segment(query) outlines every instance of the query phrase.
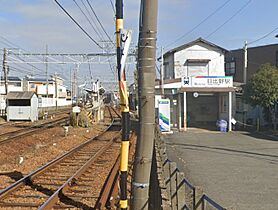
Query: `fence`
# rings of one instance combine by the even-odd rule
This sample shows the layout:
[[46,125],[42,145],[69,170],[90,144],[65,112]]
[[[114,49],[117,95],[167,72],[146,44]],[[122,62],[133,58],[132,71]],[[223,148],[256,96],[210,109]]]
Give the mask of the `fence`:
[[156,159],[157,173],[158,180],[161,196],[161,205],[162,209],[194,210],[203,209],[201,210],[210,209],[225,210],[225,208],[220,205],[212,199],[205,194],[203,194],[200,196],[197,195],[196,189],[185,177],[184,173],[180,172],[175,162],[170,161],[167,156],[166,151],[166,145],[161,139],[160,133],[157,128],[156,134],[155,145],[155,150],[154,154]]

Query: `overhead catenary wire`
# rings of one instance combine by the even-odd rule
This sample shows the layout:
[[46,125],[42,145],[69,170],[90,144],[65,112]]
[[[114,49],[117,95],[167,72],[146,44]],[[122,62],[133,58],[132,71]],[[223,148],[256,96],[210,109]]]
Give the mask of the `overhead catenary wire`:
[[80,28],[83,32],[84,33],[86,34],[88,38],[92,41],[101,49],[102,49],[102,48],[95,39],[93,39],[81,25],[73,18],[61,4],[56,0],[53,1],[62,9],[65,14],[67,14],[68,17]]
[[107,37],[111,43],[114,43],[103,26],[103,25],[97,15],[90,2],[88,1],[90,0],[86,0],[95,17],[97,21],[101,27]]
[[249,0],[249,1],[245,3],[242,7],[238,8],[240,9],[238,10],[229,18],[222,24],[209,34],[204,38],[208,38],[214,34],[225,25],[235,17],[244,9],[253,1],[251,0]]
[[112,4],[112,0],[110,0],[110,2],[114,15],[116,14],[115,8],[113,2]]
[[224,6],[228,4],[231,0],[228,0],[226,1],[221,5],[217,8],[211,13],[207,16],[199,23],[191,29],[184,34],[179,37],[179,38],[165,46],[165,48],[166,48],[176,43],[184,38],[191,33],[200,26],[204,23],[210,18],[223,8]]
[[[20,46],[10,41],[6,38],[2,36],[0,36],[1,39],[5,41],[1,41],[0,39],[0,43],[1,42],[11,48],[16,48],[23,51],[28,53],[28,51]],[[23,64],[22,62],[22,65],[24,65],[25,64],[30,66],[35,69],[41,72],[43,72],[45,71],[27,62]],[[25,61],[25,60],[18,55],[14,55],[14,53],[10,53],[22,61],[26,62]],[[41,59],[36,56],[38,58],[35,60],[42,61]],[[17,65],[19,65],[18,63]],[[20,67],[22,68],[24,67]]]
[[[95,32],[98,36],[100,40],[103,40],[100,34],[97,29],[92,23],[89,18],[82,9],[76,1],[77,0],[73,0],[73,1],[79,9],[83,15],[84,15],[86,19],[89,23]],[[86,10],[89,15],[90,15],[88,9],[84,3],[83,0],[81,0],[82,3]],[[91,18],[93,21],[92,17]]]

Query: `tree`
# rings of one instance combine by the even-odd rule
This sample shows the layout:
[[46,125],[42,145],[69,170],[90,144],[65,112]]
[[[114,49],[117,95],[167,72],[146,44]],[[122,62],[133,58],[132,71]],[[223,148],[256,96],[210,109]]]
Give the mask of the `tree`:
[[276,105],[278,100],[278,68],[268,63],[260,66],[260,67],[256,74],[254,74],[250,80],[246,85],[244,89],[244,98],[246,102],[247,103],[253,105],[253,106],[258,105],[262,106],[264,108],[270,112],[272,117],[271,118],[274,125],[274,129],[276,129],[275,116]]

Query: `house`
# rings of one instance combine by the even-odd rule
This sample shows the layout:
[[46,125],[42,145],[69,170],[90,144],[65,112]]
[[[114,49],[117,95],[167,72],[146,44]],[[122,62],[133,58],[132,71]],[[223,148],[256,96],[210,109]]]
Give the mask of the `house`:
[[186,130],[187,127],[197,127],[216,128],[216,121],[220,119],[224,119],[229,122],[229,130],[231,130],[232,106],[233,94],[234,90],[233,83],[233,78],[225,75],[224,61],[227,50],[210,42],[201,38],[178,47],[167,52],[163,55],[164,61],[163,63],[164,67],[164,84],[162,88],[158,83],[156,86],[156,97],[160,97],[161,92],[160,89],[163,88],[165,93],[162,97],[170,99],[171,109],[171,118],[170,120],[173,128],[182,129]]
[[[247,65],[246,79],[247,83],[250,79],[257,71],[262,64],[269,63],[278,67],[278,44],[272,44],[268,45],[252,47],[247,47]],[[227,76],[233,76],[234,80],[236,86],[241,87],[244,83],[244,57],[245,59],[244,48],[232,50],[226,53],[225,58],[225,72]],[[257,124],[257,120],[260,120],[260,124],[263,125],[266,123],[263,116],[263,110],[259,106],[253,107],[244,104],[242,98],[242,91],[236,93],[236,110],[235,117],[244,124],[253,125]]]
[[44,78],[25,77],[23,80],[23,90],[26,91],[30,91],[34,92],[38,95],[39,103],[39,107],[53,107],[57,105],[58,106],[67,106],[71,104],[71,100],[67,100],[67,89],[62,78],[57,76],[52,76],[48,81]]
[[[9,76],[7,77],[8,87],[8,93],[11,92],[23,91],[22,81],[19,77],[13,76]],[[6,112],[5,113],[6,105],[6,94],[5,85],[5,81],[3,77],[1,77],[0,84],[0,116],[4,116]]]

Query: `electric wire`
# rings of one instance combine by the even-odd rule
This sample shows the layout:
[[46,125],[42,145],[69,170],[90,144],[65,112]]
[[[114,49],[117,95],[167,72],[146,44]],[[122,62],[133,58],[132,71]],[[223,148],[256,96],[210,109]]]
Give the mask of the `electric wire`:
[[85,33],[89,39],[95,43],[101,50],[102,48],[95,39],[93,39],[81,25],[73,18],[61,4],[56,0],[53,1],[63,10],[63,12],[79,27],[83,32],[84,33]]
[[90,2],[88,1],[90,0],[86,0],[95,17],[97,21],[101,27],[107,37],[111,43],[114,43],[106,31],[98,17]]
[[116,13],[115,8],[112,2],[112,0],[110,0],[110,2],[112,9],[114,13],[115,15]]
[[186,33],[182,35],[177,39],[169,44],[164,47],[167,48],[172,45],[183,39],[185,37],[191,33],[200,26],[204,23],[210,18],[223,8],[226,4],[227,4],[232,0],[228,0],[226,1],[211,13],[206,17],[198,24],[190,30],[186,32]]
[[229,18],[222,24],[218,27],[212,32],[205,37],[206,38],[208,38],[218,31],[220,29],[230,21],[236,16],[245,8],[253,1],[251,0],[249,0],[249,1],[245,3],[242,7],[241,6],[239,10],[238,10]]
[[271,31],[260,38],[257,39],[253,41],[248,44],[249,45],[253,44],[267,37],[277,30],[278,30],[278,27],[277,27]]
[[[77,0],[73,0],[73,1],[79,9],[83,15],[84,15],[86,19],[89,23],[95,32],[98,36],[101,41],[102,39],[99,33],[94,26],[88,17],[84,12],[77,2],[75,1]],[[86,6],[85,9],[87,10]]]

